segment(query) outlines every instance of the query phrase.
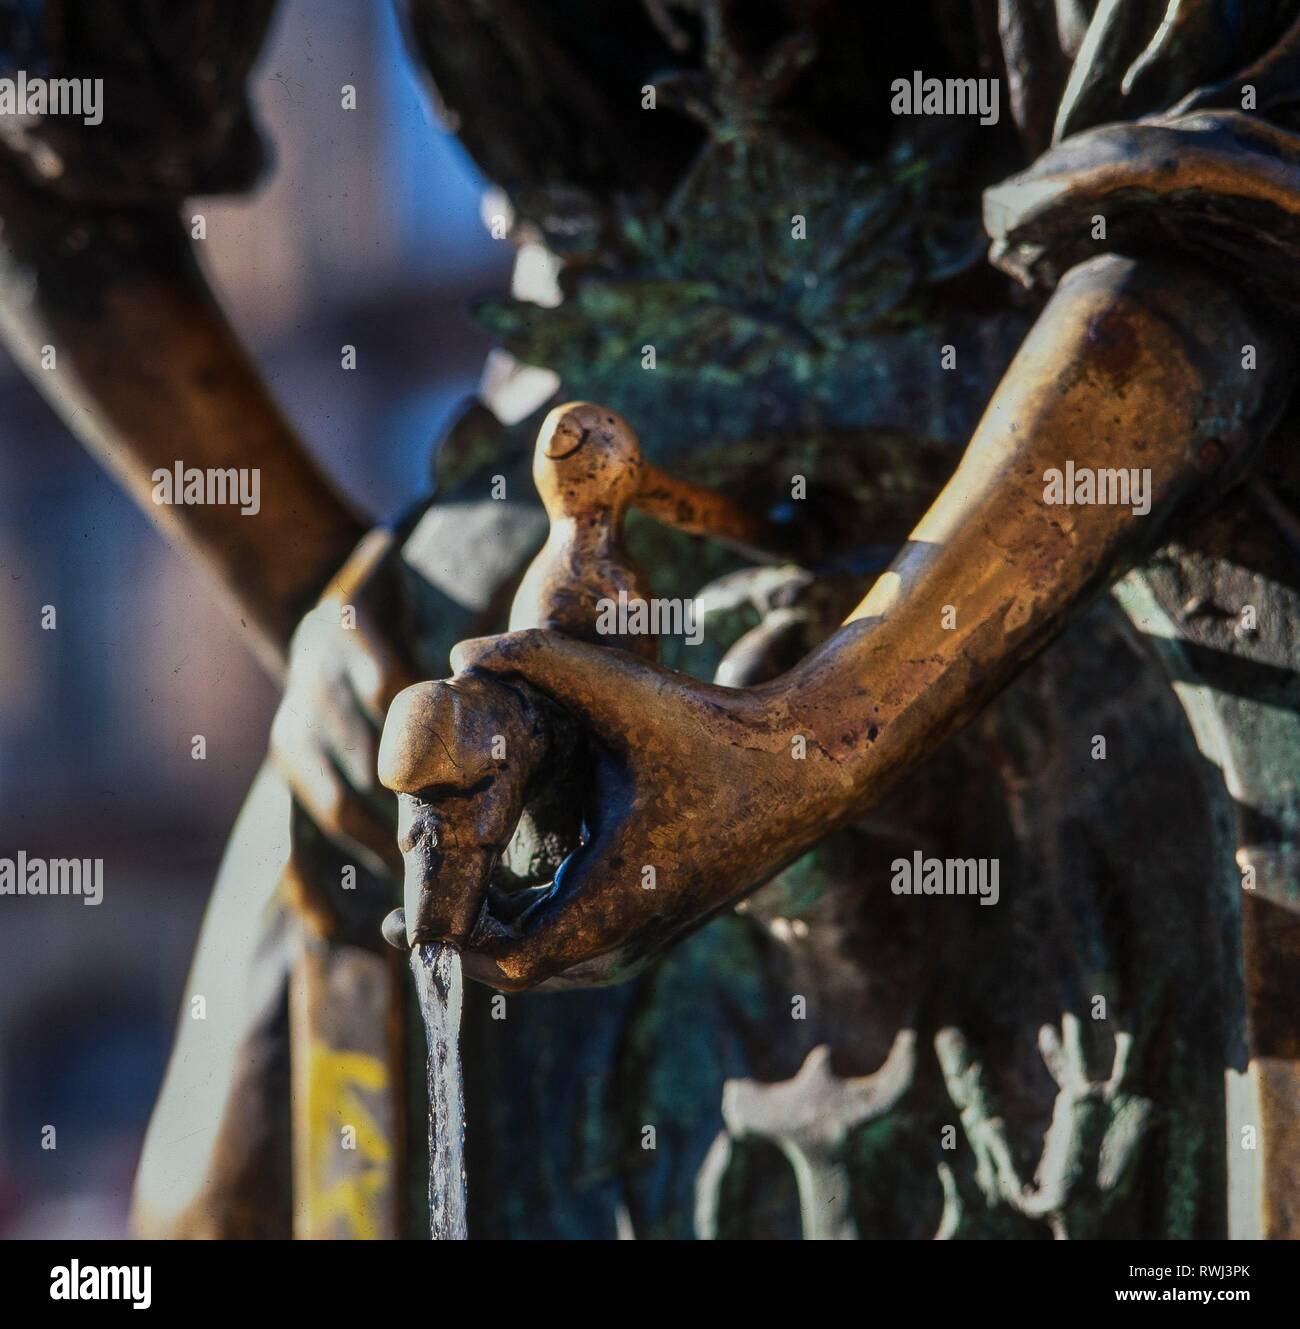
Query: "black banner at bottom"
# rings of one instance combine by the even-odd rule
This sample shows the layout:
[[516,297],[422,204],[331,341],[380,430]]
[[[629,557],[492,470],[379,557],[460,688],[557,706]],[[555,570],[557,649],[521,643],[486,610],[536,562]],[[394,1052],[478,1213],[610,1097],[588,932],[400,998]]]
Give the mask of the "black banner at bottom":
[[1234,1305],[1291,1312],[1296,1294],[1299,1249],[1291,1243],[1240,1242],[1026,1243],[781,1243],[778,1251],[768,1243],[466,1243],[440,1250],[431,1243],[205,1243],[41,1241],[7,1243],[0,1251],[5,1319],[25,1311],[94,1320],[106,1312],[161,1313],[169,1324],[185,1324],[188,1317],[247,1311],[322,1312],[334,1323],[349,1314],[451,1317],[525,1312],[581,1319],[622,1314],[625,1302],[641,1319],[657,1302],[679,1312],[696,1297],[734,1313],[753,1299],[768,1323],[777,1315],[831,1313],[825,1296],[866,1297],[863,1316],[885,1307],[935,1311],[950,1307],[1021,1320],[1029,1309],[1039,1325],[1109,1307]]

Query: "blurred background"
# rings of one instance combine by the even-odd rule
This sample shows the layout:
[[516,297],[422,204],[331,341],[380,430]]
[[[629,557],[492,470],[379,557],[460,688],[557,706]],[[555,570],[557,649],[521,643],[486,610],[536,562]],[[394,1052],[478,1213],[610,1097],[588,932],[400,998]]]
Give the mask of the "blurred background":
[[[131,1177],[167,1055],[184,978],[226,834],[262,757],[277,693],[232,632],[197,570],[172,550],[72,439],[0,349],[0,855],[104,858],[104,902],[92,909],[76,898],[5,897],[0,955],[0,1237],[123,1236]],[[245,198],[194,200],[207,219],[208,239],[197,247],[226,308],[309,447],[358,506],[375,518],[395,515],[424,492],[432,444],[477,381],[487,345],[466,312],[472,296],[508,285],[511,254],[478,220],[484,185],[457,144],[436,121],[389,5],[283,0],[249,88],[274,162],[257,193]],[[358,86],[358,110],[336,114],[343,83]],[[339,346],[358,346],[358,369],[337,373]],[[36,630],[45,604],[57,606],[57,631]],[[207,736],[207,761],[190,759],[194,734]],[[41,1149],[42,1128],[57,1126],[57,1150]]]

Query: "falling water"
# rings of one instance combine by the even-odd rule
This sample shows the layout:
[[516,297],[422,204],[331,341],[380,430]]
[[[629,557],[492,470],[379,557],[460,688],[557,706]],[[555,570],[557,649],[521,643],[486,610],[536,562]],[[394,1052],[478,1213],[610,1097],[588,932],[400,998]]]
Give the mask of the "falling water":
[[418,944],[411,952],[411,964],[426,1032],[429,1117],[429,1191],[430,1233],[432,1240],[465,1240],[467,1236],[466,1217],[466,1180],[464,1162],[464,1105],[459,1046],[462,993],[462,974],[459,954],[453,947],[432,943]]

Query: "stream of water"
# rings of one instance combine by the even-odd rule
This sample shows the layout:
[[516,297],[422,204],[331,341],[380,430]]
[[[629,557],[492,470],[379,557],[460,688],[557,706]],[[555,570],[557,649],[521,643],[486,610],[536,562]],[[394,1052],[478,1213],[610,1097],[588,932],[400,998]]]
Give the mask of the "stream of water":
[[426,1032],[429,1117],[429,1193],[430,1233],[432,1240],[466,1240],[466,1180],[464,1162],[464,1104],[459,1043],[463,981],[459,954],[453,947],[427,942],[413,948],[410,960]]

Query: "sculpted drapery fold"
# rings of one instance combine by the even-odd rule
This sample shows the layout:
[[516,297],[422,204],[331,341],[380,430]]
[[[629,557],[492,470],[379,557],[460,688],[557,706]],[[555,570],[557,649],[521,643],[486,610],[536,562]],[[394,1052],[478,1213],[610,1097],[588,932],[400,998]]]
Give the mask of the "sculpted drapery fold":
[[[1300,309],[1300,43],[1300,17],[1294,5],[1272,0],[1101,0],[1081,27],[1079,9],[1068,3],[1001,0],[1000,31],[1011,105],[1027,144],[1041,150],[1032,165],[986,192],[984,214],[995,263],[1028,285],[1050,285],[1073,264],[1107,248],[1133,254],[1182,252],[1239,277],[1247,286],[1290,315]],[[1060,87],[1047,131],[1043,90],[1045,78]]]

